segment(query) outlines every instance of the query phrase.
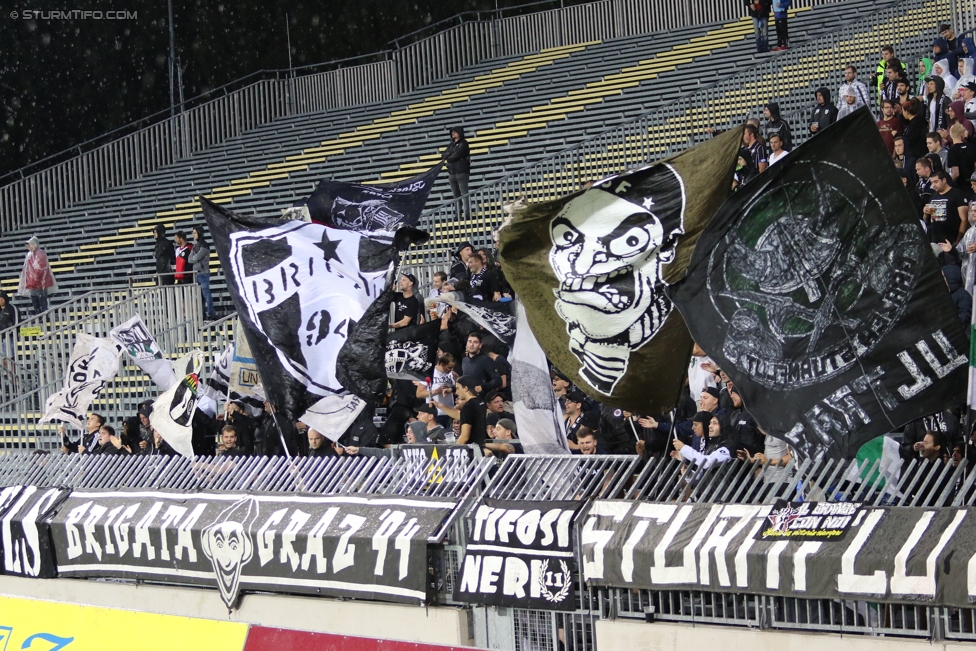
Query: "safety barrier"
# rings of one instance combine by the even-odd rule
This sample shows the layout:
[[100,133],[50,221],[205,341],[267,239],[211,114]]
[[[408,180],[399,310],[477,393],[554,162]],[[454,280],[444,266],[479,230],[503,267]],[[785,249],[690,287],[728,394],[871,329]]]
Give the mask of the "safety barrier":
[[[878,461],[836,463],[807,461],[775,467],[768,463],[732,461],[709,469],[664,458],[641,461],[637,456],[509,456],[501,463],[464,454],[411,455],[403,445],[386,456],[358,458],[193,458],[23,455],[0,457],[0,513],[17,539],[32,526],[54,528],[54,556],[68,553],[58,545],[76,546],[57,571],[63,576],[112,576],[113,551],[103,543],[122,540],[128,523],[104,521],[105,508],[85,514],[92,504],[130,508],[138,543],[197,545],[197,535],[226,521],[237,507],[226,509],[211,523],[209,500],[223,494],[227,505],[256,498],[269,507],[242,524],[267,561],[307,556],[317,534],[335,546],[342,529],[316,528],[307,515],[323,497],[326,505],[380,505],[383,498],[449,500],[450,510],[427,536],[430,585],[426,603],[472,607],[478,647],[524,649],[596,649],[595,621],[612,619],[683,622],[768,629],[893,636],[931,640],[974,639],[975,609],[958,603],[960,594],[934,587],[966,575],[966,563],[975,550],[966,527],[974,505],[973,474],[965,474],[965,464],[935,463],[921,473],[913,463],[903,471],[880,468]],[[477,569],[471,581],[467,555],[513,555],[525,543],[530,558],[545,559],[557,535],[554,508],[574,513],[570,536],[563,541],[576,565],[569,578],[574,589],[549,596],[573,600],[560,610],[524,608],[534,597],[500,591],[525,580],[496,561],[490,576]],[[773,508],[804,506],[863,516],[829,526],[850,529],[846,538],[820,543],[751,540]],[[798,581],[823,581],[823,577],[802,579],[796,559],[806,559],[810,573],[840,559],[840,550],[813,554],[822,545],[842,545],[848,574],[886,563],[895,567],[890,588],[868,596],[871,571],[846,587],[828,577],[826,582],[852,593],[842,598],[796,595]],[[657,554],[649,576],[670,574],[654,582],[704,584],[657,588],[616,585],[601,572],[614,567],[637,576]],[[765,573],[764,591],[737,590],[746,567]],[[483,608],[479,596],[465,597],[465,591],[493,589],[510,608]],[[723,591],[710,588],[705,574],[711,561],[711,575],[734,571],[735,583]],[[178,509],[143,511],[169,494],[181,501]],[[128,567],[126,578],[155,582],[174,581]],[[245,562],[241,581],[251,586],[259,565]],[[539,516],[552,535],[538,547]],[[894,524],[903,532],[879,544],[871,536],[888,536]],[[365,510],[354,521],[373,532]],[[946,553],[956,553],[952,573],[943,562]],[[362,549],[388,549],[374,537]],[[297,498],[305,505],[293,516],[288,506]],[[374,535],[388,539],[394,530],[379,527]],[[901,595],[895,581],[919,594]],[[933,491],[927,477],[950,489]],[[190,509],[199,514],[192,522],[182,520]],[[288,593],[296,590],[280,584],[271,590]],[[15,543],[2,549],[4,555],[20,548]],[[130,562],[149,567],[151,558]],[[919,588],[931,579],[931,593]],[[932,496],[919,502],[919,490]],[[13,574],[37,576],[18,568]],[[722,555],[729,566],[716,565]]]

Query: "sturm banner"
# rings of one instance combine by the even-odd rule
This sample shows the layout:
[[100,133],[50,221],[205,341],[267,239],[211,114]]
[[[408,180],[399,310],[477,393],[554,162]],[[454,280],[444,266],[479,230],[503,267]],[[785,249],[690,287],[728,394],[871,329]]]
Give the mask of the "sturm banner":
[[67,489],[51,488],[39,488],[35,486],[10,486],[0,489],[0,556],[2,560],[0,574],[29,577],[48,578],[57,576],[54,551],[51,540],[50,518],[69,493]]
[[486,499],[475,511],[454,595],[455,600],[462,602],[534,609],[561,610],[576,610],[574,578],[576,574],[572,526],[574,517],[581,503],[569,501],[526,502]]
[[[956,508],[935,509],[858,506],[843,539],[777,538],[762,539],[758,534],[768,528],[775,505],[681,504],[596,500],[579,522],[583,576],[588,585],[641,589],[694,589],[824,599],[871,599],[971,607],[976,601],[976,509]],[[847,512],[817,517],[848,517]]]
[[171,583],[216,586],[229,609],[235,607],[241,591],[252,590],[328,595],[408,603],[427,602],[427,542],[457,505],[454,501],[419,498],[334,496],[295,496],[213,493],[188,494],[156,491],[74,491],[51,523],[59,572],[64,577],[113,577]]

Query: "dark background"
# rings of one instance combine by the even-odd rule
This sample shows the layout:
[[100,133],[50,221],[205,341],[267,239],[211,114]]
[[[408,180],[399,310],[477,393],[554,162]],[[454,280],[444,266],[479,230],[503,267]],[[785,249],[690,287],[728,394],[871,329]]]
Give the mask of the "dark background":
[[[124,0],[36,2],[16,0],[0,3],[0,176],[169,107],[167,1]],[[184,99],[189,99],[261,69],[287,69],[286,11],[290,28],[293,66],[298,66],[363,55],[392,48],[390,41],[462,12],[491,10],[524,4],[526,0],[370,0],[278,3],[273,0],[209,0],[173,0],[176,52],[183,68]],[[137,12],[136,19],[118,20],[25,20],[23,11],[66,11],[75,9]],[[561,4],[556,0],[535,9],[547,9]]]

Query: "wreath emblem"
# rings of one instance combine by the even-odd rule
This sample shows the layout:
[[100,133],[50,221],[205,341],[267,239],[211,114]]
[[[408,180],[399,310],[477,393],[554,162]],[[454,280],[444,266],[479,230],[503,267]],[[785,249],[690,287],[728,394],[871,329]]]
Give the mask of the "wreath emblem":
[[562,587],[556,592],[551,591],[545,581],[545,577],[549,566],[550,560],[547,559],[542,567],[537,580],[541,595],[546,601],[553,603],[558,603],[564,601],[568,595],[571,585],[572,578],[566,561],[559,561],[564,579]]

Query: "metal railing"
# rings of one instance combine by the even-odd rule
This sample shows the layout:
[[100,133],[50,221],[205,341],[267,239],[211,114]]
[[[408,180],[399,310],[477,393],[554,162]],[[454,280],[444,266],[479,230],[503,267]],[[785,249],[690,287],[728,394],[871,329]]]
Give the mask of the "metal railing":
[[[508,17],[492,12],[467,22],[462,14],[455,25],[406,45],[394,44],[394,49],[357,59],[380,57],[384,60],[297,76],[298,69],[260,72],[274,78],[258,81],[101,145],[98,138],[87,152],[82,144],[68,151],[78,154],[38,172],[17,171],[20,178],[0,188],[0,231],[4,232],[36,223],[42,218],[283,117],[389,100],[490,58],[522,55],[543,49],[731,20],[744,16],[745,4],[734,0],[709,0],[674,4],[665,0],[602,0],[595,2]],[[964,0],[946,0],[945,16],[957,14],[960,21],[974,21],[973,10]],[[804,7],[831,4],[823,0],[797,0],[793,6]],[[960,31],[972,24],[960,22]]]
[[[765,103],[776,101],[819,80],[833,89],[840,85],[845,65],[879,55],[881,45],[920,40],[920,36],[934,37],[939,21],[951,14],[952,0],[901,0],[879,9],[871,18],[850,23],[837,30],[752,65],[749,69],[681,98],[657,106],[638,117],[625,122],[472,191],[465,197],[444,202],[423,212],[420,227],[434,234],[428,244],[411,253],[411,264],[444,259],[460,239],[468,239],[477,247],[493,245],[493,233],[504,222],[505,206],[521,199],[531,202],[548,201],[580,189],[584,184],[684,150],[707,138],[706,127],[725,128],[755,116]],[[793,132],[796,145],[811,135],[803,127]],[[812,105],[812,94],[803,103]]]
[[[4,447],[25,448],[55,448],[60,446],[61,438],[57,432],[58,423],[37,424],[47,398],[63,387],[64,373],[74,347],[77,333],[82,332],[100,337],[109,337],[109,331],[138,313],[164,352],[174,358],[186,353],[199,342],[198,329],[204,317],[199,285],[157,286],[133,291],[125,289],[89,293],[26,322],[41,326],[40,334],[21,338],[19,327],[4,331],[1,338],[15,353],[4,360],[11,369],[10,377],[18,379],[16,384],[0,386],[0,442]],[[117,376],[96,399],[93,408],[114,423],[135,412],[135,405],[158,392],[151,379],[123,354]],[[216,326],[209,341],[221,343]]]

